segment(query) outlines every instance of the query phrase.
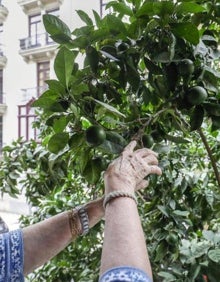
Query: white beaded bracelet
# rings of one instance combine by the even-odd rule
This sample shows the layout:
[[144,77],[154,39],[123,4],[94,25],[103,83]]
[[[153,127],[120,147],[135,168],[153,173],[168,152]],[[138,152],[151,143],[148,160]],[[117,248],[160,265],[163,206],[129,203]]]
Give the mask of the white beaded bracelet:
[[134,194],[128,192],[122,191],[116,191],[112,192],[105,196],[105,198],[103,204],[104,208],[106,208],[106,206],[109,202],[110,201],[113,199],[120,197],[128,197],[134,200],[136,203],[137,205],[137,200]]

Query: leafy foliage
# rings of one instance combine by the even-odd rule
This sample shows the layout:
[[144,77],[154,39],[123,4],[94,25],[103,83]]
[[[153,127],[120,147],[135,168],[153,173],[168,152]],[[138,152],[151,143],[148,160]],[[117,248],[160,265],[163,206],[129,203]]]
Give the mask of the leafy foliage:
[[[158,152],[163,172],[161,177],[151,177],[151,185],[147,190],[139,193],[139,206],[154,273],[154,281],[204,281],[205,274],[211,282],[216,280],[219,275],[219,216],[220,180],[219,176],[220,138],[220,119],[219,64],[220,52],[218,48],[220,26],[218,1],[157,1],[123,0],[108,2],[107,7],[113,11],[102,18],[93,10],[94,21],[84,11],[78,11],[79,16],[85,25],[71,32],[64,22],[52,15],[44,15],[45,28],[53,40],[61,45],[55,59],[54,68],[57,78],[47,81],[48,89],[32,105],[40,110],[39,119],[34,125],[40,129],[41,145],[34,142],[24,143],[20,140],[5,148],[0,179],[3,193],[18,194],[18,187],[25,188],[28,199],[33,206],[39,207],[33,219],[22,219],[27,224],[53,214],[90,197],[95,197],[103,192],[101,173],[111,160],[117,156],[131,139],[137,139],[139,148],[146,144],[144,136],[150,136],[153,141],[152,148]],[[75,247],[71,246],[37,273],[33,281],[46,281],[50,276],[50,281],[70,281],[70,276],[77,280],[88,281],[96,281],[100,256],[101,240],[100,230],[94,230]],[[105,130],[105,139],[101,145],[91,146],[86,141],[86,130],[92,126],[97,126]],[[207,94],[204,99],[190,103],[188,98],[189,90],[197,86],[201,87]],[[76,190],[71,184],[79,175],[82,176]],[[74,260],[74,271],[70,270]],[[184,63],[190,61],[190,66]]]

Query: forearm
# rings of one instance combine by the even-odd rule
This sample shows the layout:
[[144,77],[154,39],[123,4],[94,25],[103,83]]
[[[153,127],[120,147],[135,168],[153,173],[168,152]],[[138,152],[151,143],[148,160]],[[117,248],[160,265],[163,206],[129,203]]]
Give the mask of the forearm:
[[[34,225],[27,227],[23,229],[24,253],[24,275],[26,275],[52,258],[65,248],[71,241],[80,234],[72,234],[70,229],[69,218],[68,212],[64,212]],[[88,214],[89,220],[89,228],[93,227],[103,217],[104,211],[102,207],[102,199],[98,200],[87,204],[86,203],[85,208]],[[74,225],[78,228],[75,229],[81,230],[81,224],[77,215],[75,218],[76,221]]]
[[107,203],[105,214],[105,232],[103,248],[102,253],[101,274],[111,268],[121,266],[129,266],[138,268],[144,271],[152,278],[150,263],[148,257],[144,235],[138,213],[137,207],[135,201],[130,198],[124,197],[119,197]]

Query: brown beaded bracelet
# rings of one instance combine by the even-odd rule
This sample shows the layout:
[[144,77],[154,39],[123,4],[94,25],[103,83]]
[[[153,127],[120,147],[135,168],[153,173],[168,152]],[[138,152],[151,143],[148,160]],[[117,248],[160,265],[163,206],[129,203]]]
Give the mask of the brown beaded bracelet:
[[69,210],[68,213],[69,224],[72,236],[72,239],[74,239],[79,235],[81,234],[81,230],[78,224],[79,220],[77,220],[78,216],[78,210]]

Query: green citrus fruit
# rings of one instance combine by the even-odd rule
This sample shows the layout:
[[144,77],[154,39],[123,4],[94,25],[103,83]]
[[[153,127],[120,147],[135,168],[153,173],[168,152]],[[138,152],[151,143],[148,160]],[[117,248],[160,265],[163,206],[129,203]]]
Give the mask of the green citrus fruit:
[[95,125],[93,125],[88,128],[85,133],[86,137],[86,140],[89,145],[93,146],[97,146],[103,143],[106,137],[106,134],[103,128],[99,126]]
[[180,75],[185,76],[191,75],[194,71],[194,65],[193,61],[192,61],[189,59],[183,59],[183,61],[182,59],[178,65],[178,71]]
[[178,237],[175,233],[171,233],[166,237],[166,241],[171,245],[174,245],[178,243]]
[[142,136],[142,140],[144,147],[149,148],[151,148],[152,147],[154,143],[154,139],[153,138],[150,134],[145,134]]
[[195,87],[190,88],[188,92],[186,97],[188,102],[192,105],[198,105],[202,103],[206,100],[208,96],[207,92],[203,87],[199,86],[195,86]]

